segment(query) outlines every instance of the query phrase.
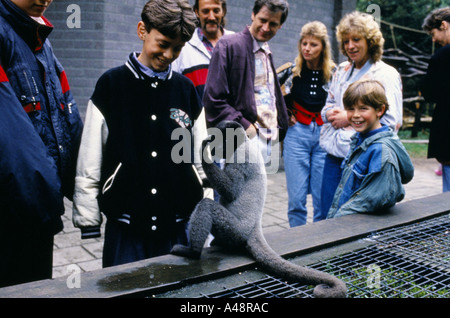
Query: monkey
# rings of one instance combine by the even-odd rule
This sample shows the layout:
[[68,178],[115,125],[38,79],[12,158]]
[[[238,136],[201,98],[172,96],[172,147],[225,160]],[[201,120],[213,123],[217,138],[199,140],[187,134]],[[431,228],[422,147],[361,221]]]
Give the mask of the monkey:
[[[314,296],[318,298],[346,298],[347,287],[343,281],[327,273],[295,264],[285,259],[275,252],[265,240],[262,229],[262,217],[267,188],[267,178],[262,155],[246,135],[245,131],[239,123],[232,121],[223,121],[216,126],[224,137],[223,146],[216,149],[215,155],[222,153],[222,157],[226,158],[223,170],[211,161],[202,156],[202,165],[209,183],[220,195],[219,202],[205,197],[196,206],[190,217],[188,228],[189,246],[177,244],[172,247],[171,254],[190,258],[199,259],[207,237],[211,233],[215,240],[210,244],[234,251],[241,250],[249,252],[260,266],[284,279],[315,285]],[[211,135],[202,142],[201,148],[204,155],[206,147],[211,143]],[[232,139],[227,136],[230,128],[236,132]],[[238,154],[245,155],[245,159],[238,160]],[[225,149],[231,154],[227,158]]]

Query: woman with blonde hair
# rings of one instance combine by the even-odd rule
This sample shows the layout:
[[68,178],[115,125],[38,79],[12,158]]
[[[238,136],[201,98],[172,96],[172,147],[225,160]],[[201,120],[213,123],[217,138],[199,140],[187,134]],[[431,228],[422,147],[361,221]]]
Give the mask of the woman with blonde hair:
[[326,154],[319,144],[320,131],[322,124],[321,111],[327,96],[326,86],[331,78],[334,63],[331,58],[331,50],[326,26],[322,22],[314,21],[303,26],[298,44],[298,55],[292,68],[292,76],[285,82],[285,98],[287,107],[290,113],[290,123],[284,143],[283,152],[288,194],[288,218],[291,227],[302,225],[306,223],[307,213],[306,202],[308,193],[312,194],[314,210],[314,222],[326,218],[321,214],[320,199],[324,159]]
[[321,198],[322,209],[328,211],[342,174],[341,165],[350,148],[350,139],[355,132],[348,121],[346,112],[343,107],[342,96],[350,84],[360,79],[370,79],[380,81],[385,89],[390,108],[381,120],[382,124],[388,126],[395,132],[400,128],[402,121],[402,83],[399,73],[392,67],[381,61],[383,51],[384,39],[379,27],[372,15],[355,11],[343,17],[336,29],[336,33],[342,53],[347,57],[348,61],[341,63],[334,73],[325,107],[322,110],[322,118],[324,122],[319,143],[327,153],[323,175],[323,184]]

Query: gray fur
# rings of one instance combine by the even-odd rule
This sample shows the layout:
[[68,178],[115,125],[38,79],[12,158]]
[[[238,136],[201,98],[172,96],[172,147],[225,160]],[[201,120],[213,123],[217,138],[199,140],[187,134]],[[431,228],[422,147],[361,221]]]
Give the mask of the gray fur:
[[[231,158],[227,158],[227,162],[223,171],[213,163],[202,162],[203,168],[211,185],[220,194],[220,203],[207,198],[199,202],[191,216],[189,228],[191,247],[176,245],[172,250],[172,254],[194,258],[200,258],[204,244],[210,232],[214,237],[214,244],[229,249],[246,248],[256,261],[266,269],[283,278],[309,284],[317,285],[314,291],[315,297],[345,297],[347,289],[345,283],[331,275],[323,272],[296,265],[284,259],[269,246],[263,235],[261,221],[266,195],[266,188],[267,180],[262,157],[258,150],[250,149],[248,140],[242,127],[234,122],[222,122],[218,127],[224,132],[226,128],[238,128],[243,136],[243,143],[239,144],[235,153],[239,151],[258,153],[256,161],[247,160],[243,163],[229,163]],[[204,140],[202,146],[203,150],[210,141]]]

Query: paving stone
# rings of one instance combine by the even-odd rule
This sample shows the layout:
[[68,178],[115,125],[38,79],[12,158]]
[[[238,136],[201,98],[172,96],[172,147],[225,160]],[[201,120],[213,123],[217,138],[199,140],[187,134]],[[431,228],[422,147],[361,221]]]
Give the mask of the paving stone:
[[70,247],[59,249],[54,250],[54,258],[53,262],[54,266],[58,266],[74,264],[81,262],[91,260],[96,258],[93,255],[84,249],[83,246],[73,246],[75,247]]

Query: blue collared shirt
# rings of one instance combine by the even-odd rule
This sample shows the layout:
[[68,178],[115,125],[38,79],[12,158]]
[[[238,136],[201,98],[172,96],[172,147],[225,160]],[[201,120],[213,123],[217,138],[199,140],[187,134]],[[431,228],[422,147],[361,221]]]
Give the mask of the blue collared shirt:
[[140,52],[134,52],[131,57],[134,61],[136,61],[142,73],[143,73],[151,78],[157,78],[164,81],[168,78],[171,72],[171,70],[172,66],[170,64],[169,67],[166,71],[161,72],[157,72],[141,63],[138,59]]

